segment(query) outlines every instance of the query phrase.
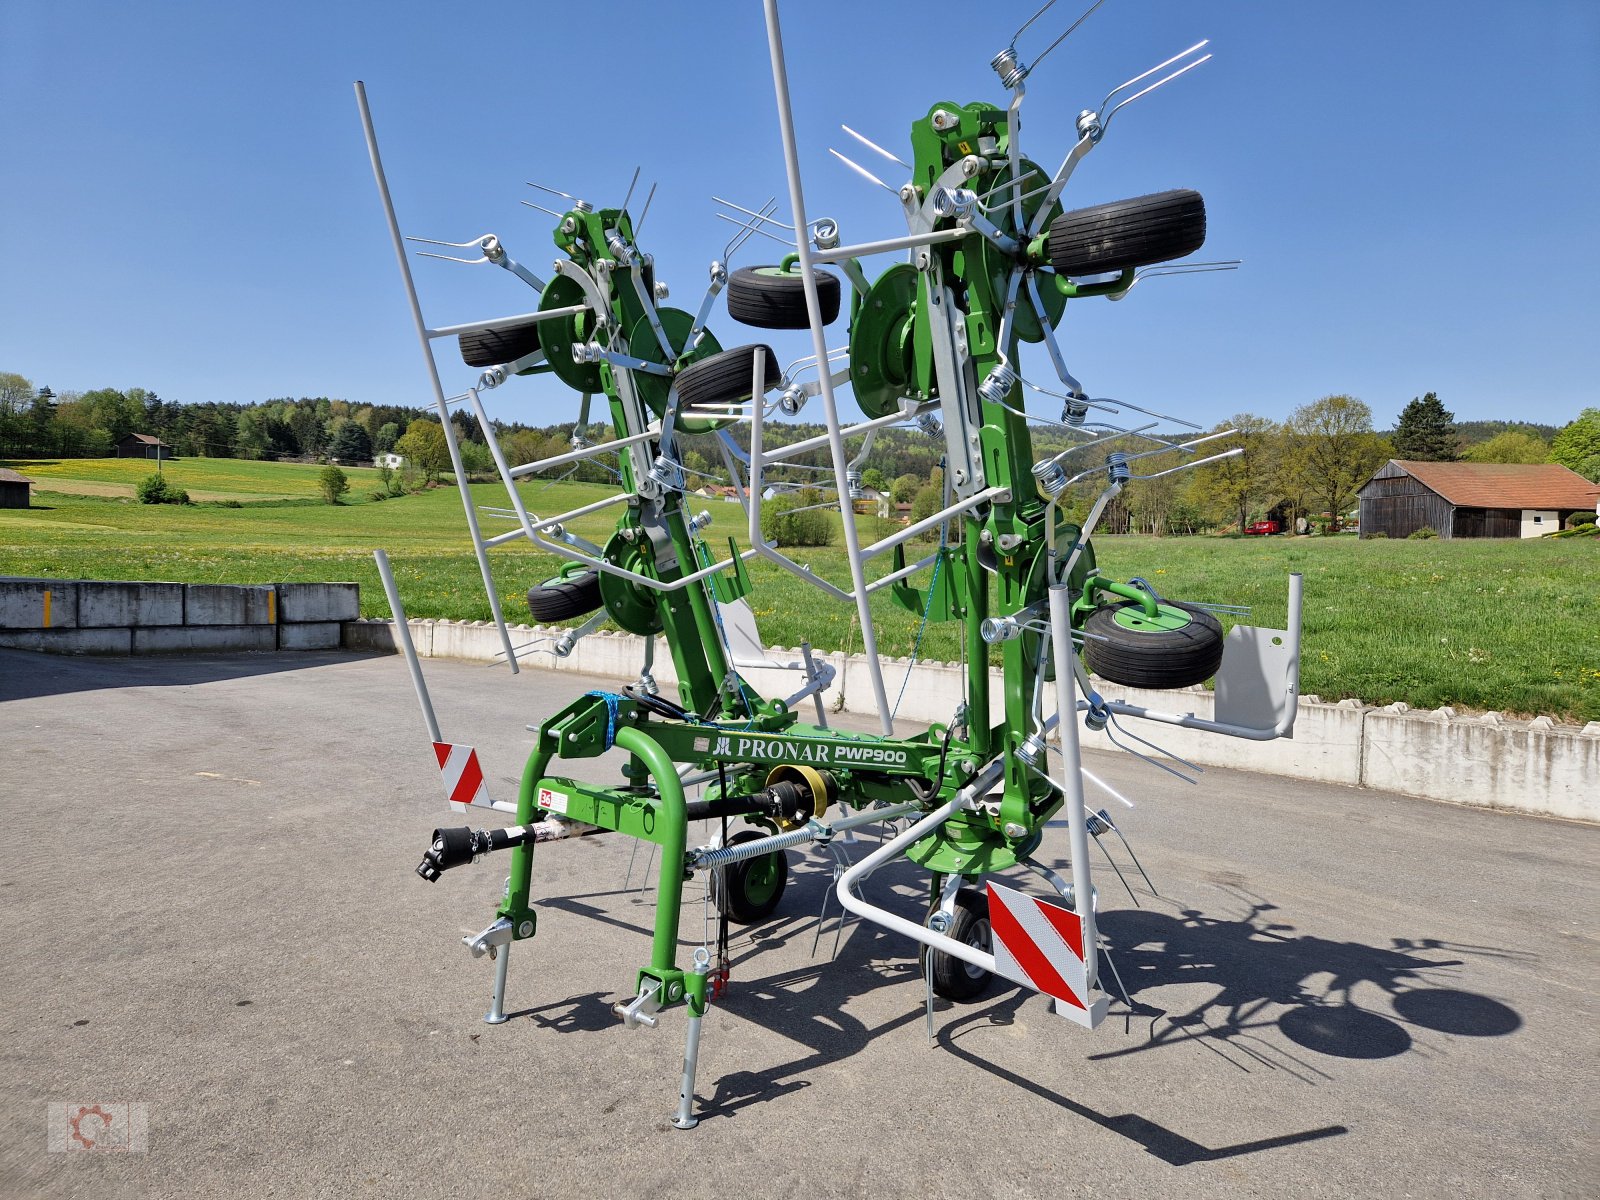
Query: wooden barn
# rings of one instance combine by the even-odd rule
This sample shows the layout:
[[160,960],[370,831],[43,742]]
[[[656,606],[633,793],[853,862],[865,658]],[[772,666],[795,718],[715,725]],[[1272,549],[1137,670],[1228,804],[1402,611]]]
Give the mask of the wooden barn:
[[138,433],[129,433],[117,441],[114,450],[114,456],[121,458],[143,458],[165,460],[171,459],[173,455],[170,447],[156,436]]
[[0,468],[0,508],[29,508],[31,502],[30,491],[33,481],[10,469]]
[[1595,510],[1600,498],[1600,487],[1560,464],[1521,465],[1390,460],[1358,490],[1361,534],[1403,538],[1427,525],[1444,538],[1531,538],[1558,530],[1574,512]]

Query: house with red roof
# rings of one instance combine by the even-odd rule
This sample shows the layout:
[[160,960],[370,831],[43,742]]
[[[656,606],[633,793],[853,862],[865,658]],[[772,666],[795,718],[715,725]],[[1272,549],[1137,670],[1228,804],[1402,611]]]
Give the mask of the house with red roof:
[[1559,530],[1573,513],[1600,508],[1600,487],[1561,464],[1494,464],[1390,460],[1358,490],[1362,535],[1404,538],[1426,525],[1443,538],[1532,538]]

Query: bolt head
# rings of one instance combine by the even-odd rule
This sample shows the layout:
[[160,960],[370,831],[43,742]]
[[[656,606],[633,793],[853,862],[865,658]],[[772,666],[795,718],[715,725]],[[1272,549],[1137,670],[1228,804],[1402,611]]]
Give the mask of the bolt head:
[[1005,824],[1003,832],[1008,839],[1018,839],[1024,837],[1027,832],[1026,828],[1020,824],[1015,822],[1009,822]]
[[526,920],[517,925],[517,933],[519,938],[527,938],[533,936],[534,930],[534,923],[530,920]]

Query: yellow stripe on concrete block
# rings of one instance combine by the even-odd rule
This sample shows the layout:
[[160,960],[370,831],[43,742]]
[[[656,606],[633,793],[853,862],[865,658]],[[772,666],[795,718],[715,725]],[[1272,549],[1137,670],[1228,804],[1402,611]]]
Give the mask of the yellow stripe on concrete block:
[[275,603],[276,595],[275,588],[269,590],[268,596],[269,624],[277,624],[276,618]]
[[43,590],[43,617],[42,626],[45,628],[51,628],[52,590],[47,588]]

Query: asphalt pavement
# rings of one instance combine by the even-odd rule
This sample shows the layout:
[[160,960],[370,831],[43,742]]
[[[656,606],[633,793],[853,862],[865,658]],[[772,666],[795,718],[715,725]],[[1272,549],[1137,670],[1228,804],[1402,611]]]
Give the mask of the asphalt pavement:
[[[697,1130],[672,1129],[685,1027],[678,1011],[654,1029],[626,1030],[610,1013],[648,957],[654,887],[640,891],[648,850],[614,834],[540,845],[534,874],[540,933],[511,956],[508,1024],[484,1025],[493,967],[460,944],[491,921],[506,864],[493,858],[427,885],[412,872],[435,825],[454,824],[401,659],[333,653],[82,660],[0,650],[0,814],[10,855],[0,882],[0,1197],[706,1196],[1572,1197],[1600,1195],[1600,828],[1214,769],[1194,787],[1125,757],[1096,755],[1089,765],[1137,804],[1107,802],[1156,887],[1153,895],[1116,839],[1104,843],[1134,886],[1132,897],[1095,851],[1104,938],[1131,997],[1093,1034],[1054,1016],[1044,998],[997,981],[977,1003],[937,1004],[930,1047],[914,946],[863,922],[816,924],[833,865],[821,852],[792,853],[790,888],[771,922],[735,930],[732,990],[704,1021]],[[602,680],[434,660],[424,664],[446,738],[478,745],[493,794],[510,799],[536,723]],[[50,1111],[63,1106],[143,1106],[142,1151],[51,1151]],[[881,871],[867,891],[914,916],[925,882],[910,868]],[[697,880],[685,887],[684,937],[700,942],[705,893]],[[1051,830],[1041,858],[1065,864],[1065,825]],[[568,773],[605,778],[592,761]]]

